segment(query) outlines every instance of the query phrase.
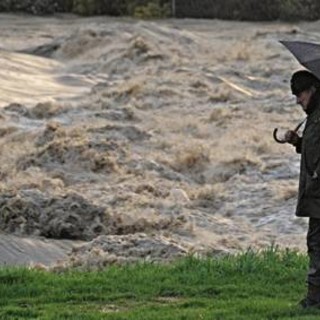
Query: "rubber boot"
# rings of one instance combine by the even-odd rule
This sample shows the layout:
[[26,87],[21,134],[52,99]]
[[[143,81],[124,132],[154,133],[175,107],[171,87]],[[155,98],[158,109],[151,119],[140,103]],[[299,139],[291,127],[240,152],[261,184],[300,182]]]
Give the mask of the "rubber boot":
[[303,309],[312,307],[315,308],[320,308],[320,286],[316,286],[311,284],[308,284],[308,290],[306,298],[304,298],[299,304]]

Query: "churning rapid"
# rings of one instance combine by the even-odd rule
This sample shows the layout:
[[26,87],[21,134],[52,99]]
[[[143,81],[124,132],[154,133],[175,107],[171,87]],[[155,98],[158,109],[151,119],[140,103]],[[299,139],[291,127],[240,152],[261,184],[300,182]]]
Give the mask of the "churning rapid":
[[214,255],[254,248],[263,248],[272,244],[304,250],[307,220],[294,217],[299,169],[299,157],[289,145],[277,145],[272,138],[273,127],[291,129],[305,116],[290,95],[288,78],[300,66],[278,40],[319,41],[319,23],[290,24],[229,22],[214,20],[181,20],[143,21],[105,17],[81,18],[66,16],[39,18],[1,14],[0,87],[1,190],[0,197],[0,257],[2,263],[42,263],[58,267],[73,266],[102,266],[141,259],[160,261],[191,253]]

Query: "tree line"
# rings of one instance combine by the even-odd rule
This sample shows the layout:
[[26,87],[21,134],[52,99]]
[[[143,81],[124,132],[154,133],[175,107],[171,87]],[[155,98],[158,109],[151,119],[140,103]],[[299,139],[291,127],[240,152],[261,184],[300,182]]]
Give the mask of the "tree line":
[[86,16],[95,15],[128,16],[132,16],[140,18],[159,18],[177,16],[175,17],[208,18],[255,21],[289,20],[316,20],[320,18],[320,0],[217,0],[0,0],[0,12],[22,12],[40,15],[45,14],[52,14],[58,12],[72,13]]

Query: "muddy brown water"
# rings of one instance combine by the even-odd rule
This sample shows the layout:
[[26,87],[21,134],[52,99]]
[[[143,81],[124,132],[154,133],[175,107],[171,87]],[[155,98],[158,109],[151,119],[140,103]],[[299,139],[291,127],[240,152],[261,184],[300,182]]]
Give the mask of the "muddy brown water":
[[319,41],[319,22],[291,24],[285,23],[255,23],[188,19],[178,20],[144,21],[106,17],[78,18],[73,16],[39,17],[1,15],[0,52],[0,145],[1,176],[0,187],[0,264],[20,264],[41,263],[49,266],[60,260],[71,261],[68,255],[74,245],[83,248],[74,250],[72,261],[80,265],[90,259],[100,265],[133,259],[165,259],[191,252],[214,254],[243,251],[250,247],[260,249],[274,244],[304,251],[307,220],[294,217],[299,169],[299,158],[289,146],[276,144],[272,138],[273,128],[278,127],[280,132],[293,127],[305,116],[289,93],[288,78],[300,66],[278,41],[289,40]]

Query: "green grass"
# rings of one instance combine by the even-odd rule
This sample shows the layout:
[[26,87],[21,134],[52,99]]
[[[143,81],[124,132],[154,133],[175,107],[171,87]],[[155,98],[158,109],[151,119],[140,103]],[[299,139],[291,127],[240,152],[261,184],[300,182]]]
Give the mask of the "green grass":
[[115,266],[99,272],[90,272],[70,271],[62,273],[55,273],[17,268],[0,268],[0,319],[101,319],[124,320],[137,319],[141,320],[186,319],[252,319],[256,320],[267,319],[320,319],[320,311],[316,310],[305,311],[298,308],[297,303],[305,294],[305,277],[307,269],[307,257],[292,251],[279,251],[273,248],[257,253],[251,251],[235,256],[228,256],[217,259],[199,259],[190,257],[165,265],[145,263],[128,266]]

